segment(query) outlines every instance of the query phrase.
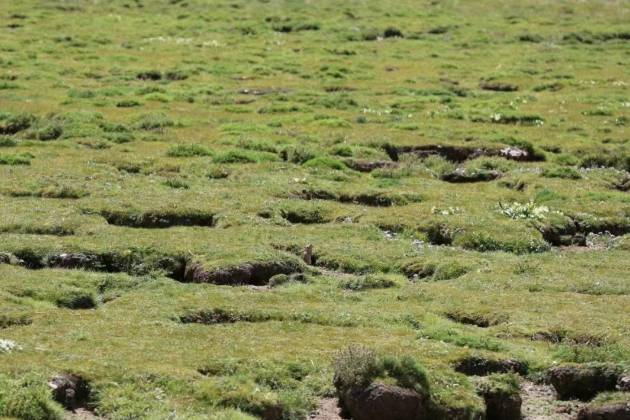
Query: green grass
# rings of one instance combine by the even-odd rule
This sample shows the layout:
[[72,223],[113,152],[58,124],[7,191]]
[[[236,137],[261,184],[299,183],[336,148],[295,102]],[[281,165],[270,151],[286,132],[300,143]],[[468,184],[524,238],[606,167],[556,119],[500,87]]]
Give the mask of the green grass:
[[[0,337],[17,345],[0,354],[0,416],[40,419],[64,415],[46,392],[45,382],[57,372],[74,372],[87,378],[93,389],[90,409],[107,418],[260,418],[274,413],[285,419],[305,419],[320,398],[334,395],[335,359],[349,344],[373,348],[381,380],[429,390],[436,412],[480,413],[484,407],[469,378],[453,371],[452,362],[472,354],[526,361],[535,375],[560,362],[629,362],[630,199],[626,187],[630,167],[627,4],[616,2],[430,2],[264,2],[233,0],[70,2],[53,0],[1,2],[0,95]],[[186,282],[206,278],[253,282],[236,286]],[[313,245],[313,267],[299,262],[307,245]],[[181,322],[190,313],[203,320],[230,319],[225,322]],[[474,178],[472,183],[447,182],[455,173]],[[490,385],[510,388],[510,377],[501,377]]]

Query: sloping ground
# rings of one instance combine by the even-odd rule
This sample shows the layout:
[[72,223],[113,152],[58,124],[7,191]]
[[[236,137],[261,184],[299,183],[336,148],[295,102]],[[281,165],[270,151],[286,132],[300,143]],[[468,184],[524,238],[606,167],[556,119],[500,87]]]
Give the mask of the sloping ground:
[[[235,0],[143,1],[26,0],[0,3],[0,404],[0,416],[37,419],[78,418],[337,419],[345,397],[384,402],[440,418],[502,418],[518,409],[526,419],[579,418],[622,412],[628,401],[627,374],[630,361],[630,198],[628,3],[620,2],[456,1],[275,2]],[[338,388],[340,352],[354,344],[375,350],[383,374],[357,386]],[[80,399],[73,384],[52,393],[53,378],[72,378],[83,387]],[[553,368],[567,364],[569,385],[553,381]],[[347,406],[388,407],[350,402]]]

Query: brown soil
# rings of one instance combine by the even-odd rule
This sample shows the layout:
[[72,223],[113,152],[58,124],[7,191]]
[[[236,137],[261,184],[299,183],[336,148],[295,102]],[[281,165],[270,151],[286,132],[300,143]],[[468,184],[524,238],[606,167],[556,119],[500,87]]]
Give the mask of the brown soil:
[[79,408],[74,411],[70,411],[66,412],[65,416],[65,420],[90,420],[101,419],[103,418],[96,415],[90,411],[85,409]]
[[550,385],[538,384],[528,381],[521,381],[521,387],[522,409],[523,420],[565,420],[574,419],[583,403],[576,401],[560,401],[556,399],[556,395],[553,389]]
[[335,398],[323,398],[318,404],[317,408],[314,412],[309,415],[309,420],[342,420],[341,411],[338,405],[338,400]]

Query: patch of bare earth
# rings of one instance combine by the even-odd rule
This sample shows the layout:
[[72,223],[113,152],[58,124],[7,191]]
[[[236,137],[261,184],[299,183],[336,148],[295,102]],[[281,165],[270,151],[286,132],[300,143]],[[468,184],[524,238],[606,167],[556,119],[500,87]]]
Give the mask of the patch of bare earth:
[[82,408],[78,408],[73,411],[68,411],[65,416],[65,420],[92,420],[103,419],[97,416],[92,412],[88,410]]
[[309,420],[342,420],[341,411],[338,405],[338,400],[335,398],[324,398],[319,402],[316,410],[309,416]]
[[550,385],[542,384],[538,384],[528,381],[521,381],[521,387],[522,409],[523,420],[567,420],[574,419],[583,403],[579,401],[557,401],[555,392]]

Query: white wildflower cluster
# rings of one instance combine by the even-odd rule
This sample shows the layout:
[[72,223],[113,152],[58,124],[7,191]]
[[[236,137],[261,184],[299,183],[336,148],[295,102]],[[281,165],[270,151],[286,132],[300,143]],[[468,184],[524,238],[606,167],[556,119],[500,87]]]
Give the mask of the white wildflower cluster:
[[413,246],[418,250],[422,250],[425,246],[426,245],[424,241],[417,239],[413,239],[412,242],[412,246]]
[[499,203],[499,212],[513,219],[528,219],[539,220],[544,219],[546,215],[550,212],[549,208],[545,206],[537,206],[534,202],[522,203],[514,202],[511,204],[505,204]]
[[14,350],[21,350],[21,348],[18,344],[11,340],[4,339],[0,339],[0,354],[3,353],[8,353]]
[[365,114],[374,114],[378,115],[378,116],[391,114],[392,111],[389,109],[380,110],[368,108],[363,108],[362,111]]
[[185,44],[190,44],[194,41],[193,38],[172,37],[170,36],[157,36],[159,37],[154,37],[148,38],[144,41],[151,43],[152,42],[173,43],[178,45]]
[[176,37],[166,36],[160,36],[156,37],[147,38],[143,41],[146,43],[154,43],[156,42],[173,44],[178,45],[191,45],[196,42],[198,46],[207,47],[219,47],[222,45],[215,39],[204,41],[199,44],[195,39],[191,38]]
[[458,207],[454,207],[442,208],[432,207],[431,212],[432,214],[448,216],[448,215],[459,214],[463,213],[462,209]]

